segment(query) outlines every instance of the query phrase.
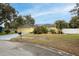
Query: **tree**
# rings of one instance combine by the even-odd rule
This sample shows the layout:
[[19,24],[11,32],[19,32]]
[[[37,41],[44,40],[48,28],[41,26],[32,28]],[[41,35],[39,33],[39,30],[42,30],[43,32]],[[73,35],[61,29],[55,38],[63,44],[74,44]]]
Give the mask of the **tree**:
[[33,26],[35,24],[35,20],[34,19],[31,15],[27,15],[26,17],[25,15],[26,22],[26,26]]
[[71,21],[70,19],[70,24],[69,24],[71,28],[79,28],[79,3],[76,3],[76,7],[75,5],[74,7],[70,12],[75,15],[77,16],[72,17]]
[[71,13],[79,17],[79,3],[76,3],[76,7],[75,5],[74,8],[71,10],[70,11]]
[[9,27],[10,25],[13,20],[17,15],[17,13],[15,9],[11,6],[9,5],[11,4],[5,3],[0,3],[0,25],[4,23],[10,24],[9,25],[9,26],[8,25],[4,25],[8,27]]
[[[11,29],[15,28],[13,29],[20,27],[22,27],[24,25],[29,25],[33,26],[35,22],[35,20],[30,16],[32,15],[22,16],[24,17],[20,16],[17,16],[17,13],[19,13],[15,10],[16,9],[11,6],[9,5],[11,4],[5,3],[0,3],[0,25],[4,23],[5,24],[5,28],[7,29]],[[25,19],[24,20],[24,18],[25,18]]]
[[71,28],[79,28],[79,21],[78,16],[76,16],[72,17],[72,19],[70,20],[70,24],[69,24]]
[[9,22],[5,22],[4,27],[5,25],[5,29],[7,29],[7,30],[11,28],[11,26]]
[[69,27],[67,22],[66,22],[63,20],[58,20],[55,22],[56,28],[60,29],[64,28],[68,28]]
[[28,16],[19,16],[13,20],[13,22],[11,24],[14,29],[17,29],[19,27],[24,27],[25,25],[25,27],[29,26],[33,26],[35,22],[35,21],[31,16],[27,15]]
[[12,23],[11,22],[12,28],[17,29],[19,27],[21,27],[26,24],[26,20],[23,19],[22,16],[18,16],[17,19],[16,17]]

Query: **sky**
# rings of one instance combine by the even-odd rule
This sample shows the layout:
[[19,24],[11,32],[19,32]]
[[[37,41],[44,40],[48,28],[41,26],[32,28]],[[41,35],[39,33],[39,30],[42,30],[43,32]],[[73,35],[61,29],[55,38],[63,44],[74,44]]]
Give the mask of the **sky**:
[[73,3],[11,3],[10,5],[16,9],[19,13],[19,15],[25,16],[26,15],[30,15],[31,13],[31,15],[35,20],[35,24],[52,24],[57,20],[66,20],[64,21],[69,22],[72,16],[70,12],[69,11],[74,8],[75,4]]

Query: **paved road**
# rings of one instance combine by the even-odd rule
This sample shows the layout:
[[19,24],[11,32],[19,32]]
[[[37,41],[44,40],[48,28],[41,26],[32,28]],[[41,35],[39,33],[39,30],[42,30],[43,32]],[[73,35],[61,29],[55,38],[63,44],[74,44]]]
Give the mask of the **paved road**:
[[[6,35],[0,35],[0,40],[9,40],[13,38],[15,38],[20,35],[16,34],[8,34]],[[22,35],[26,34],[28,33],[24,33]]]
[[38,45],[26,43],[13,42],[9,41],[0,41],[0,56],[63,56],[61,55],[66,56],[72,55],[67,53],[59,51],[58,51],[54,49],[49,49]]
[[9,39],[14,38],[20,35],[16,34],[9,34],[7,35],[0,35],[0,40],[11,40]]

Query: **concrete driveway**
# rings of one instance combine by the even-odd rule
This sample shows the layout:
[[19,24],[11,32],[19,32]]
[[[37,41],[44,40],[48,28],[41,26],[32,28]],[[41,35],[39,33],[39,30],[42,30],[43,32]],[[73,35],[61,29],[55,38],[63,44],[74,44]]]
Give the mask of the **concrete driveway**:
[[71,56],[71,54],[60,51],[53,49],[51,49],[38,45],[27,43],[14,42],[6,41],[0,41],[0,56]]
[[0,35],[0,40],[9,40],[13,38],[15,38],[20,35],[16,34],[8,34],[6,35]]

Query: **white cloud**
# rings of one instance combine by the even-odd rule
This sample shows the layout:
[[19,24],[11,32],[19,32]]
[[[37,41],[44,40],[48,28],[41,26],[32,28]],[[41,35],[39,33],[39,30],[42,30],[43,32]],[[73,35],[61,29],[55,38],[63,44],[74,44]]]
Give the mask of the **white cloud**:
[[73,10],[74,5],[69,5],[71,6],[67,6],[60,8],[54,8],[56,9],[51,8],[50,10],[42,12],[39,12],[33,15],[33,17],[37,17],[50,14],[57,14],[61,13],[59,14],[64,13],[68,13],[72,8]]
[[62,13],[68,13],[72,8],[73,10],[73,8],[75,4],[72,4],[66,5],[63,7],[56,7],[58,8],[54,7],[56,8],[51,7],[47,9],[49,10],[43,11],[40,9],[42,8],[44,8],[45,4],[43,7],[42,6],[41,4],[39,5],[34,5],[34,7],[30,9],[22,11],[20,14],[27,15],[25,14],[30,14],[34,17],[36,18],[36,17],[49,15],[52,14],[52,15],[57,14],[62,14],[60,13],[64,14]]

